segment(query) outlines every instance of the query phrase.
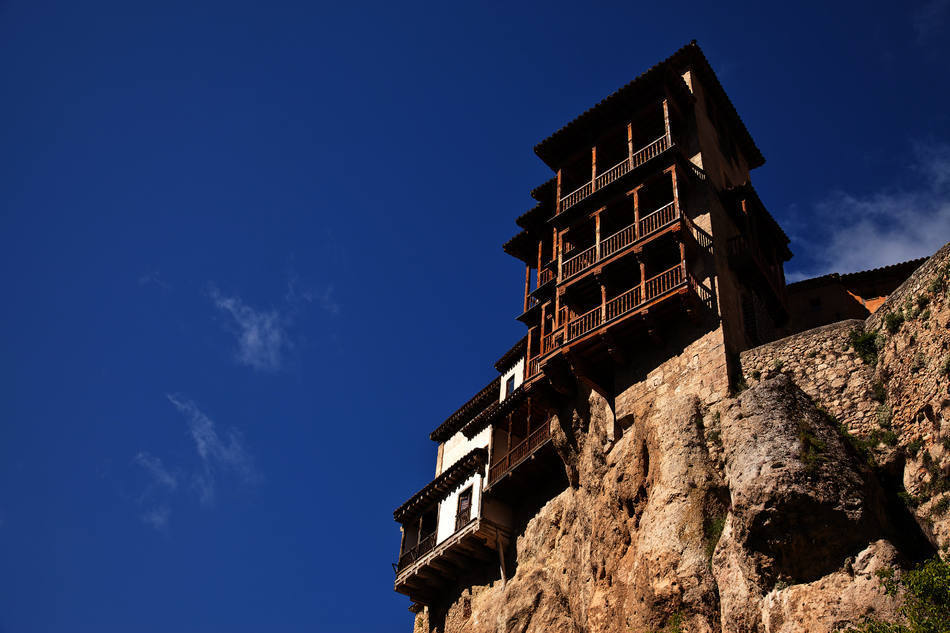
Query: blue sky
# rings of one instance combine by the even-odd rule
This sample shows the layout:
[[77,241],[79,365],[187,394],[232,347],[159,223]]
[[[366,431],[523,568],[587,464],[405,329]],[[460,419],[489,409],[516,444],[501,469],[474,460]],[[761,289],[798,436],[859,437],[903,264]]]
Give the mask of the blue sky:
[[752,176],[762,198],[793,238],[789,277],[862,269],[930,253],[950,237],[950,86],[945,65],[950,1],[762,6],[744,3],[538,3],[438,3],[56,2],[7,0],[0,7],[0,270],[6,301],[0,315],[0,632],[377,632],[411,630],[407,599],[391,591],[399,532],[390,512],[434,475],[435,448],[426,435],[492,377],[492,362],[518,338],[523,268],[499,248],[517,230],[513,220],[532,205],[528,191],[550,177],[531,147],[575,115],[693,38],[698,40],[768,161]]

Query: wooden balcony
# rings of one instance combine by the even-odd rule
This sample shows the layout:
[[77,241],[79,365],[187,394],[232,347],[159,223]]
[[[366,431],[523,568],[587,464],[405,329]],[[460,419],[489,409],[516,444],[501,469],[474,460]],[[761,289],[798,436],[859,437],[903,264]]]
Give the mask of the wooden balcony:
[[436,532],[434,531],[422,537],[417,545],[408,549],[401,554],[396,565],[397,572],[403,570],[404,568],[420,559],[431,550],[432,550],[436,543]]
[[549,423],[545,423],[533,431],[523,440],[512,448],[495,464],[489,468],[488,485],[490,486],[499,480],[531,456],[540,448],[551,440]]
[[[541,373],[544,357],[557,349],[570,344],[602,327],[606,327],[682,293],[692,291],[700,301],[705,303],[711,300],[711,292],[686,273],[684,262],[680,263],[654,276],[587,312],[576,316],[568,320],[562,316],[560,322],[563,324],[542,338],[540,353],[528,361],[529,377]],[[562,308],[562,315],[567,314]]]
[[403,556],[397,566],[394,590],[408,596],[415,602],[426,605],[436,604],[453,583],[454,579],[470,574],[475,565],[498,565],[498,548],[508,546],[510,535],[507,529],[484,517],[475,517],[462,524],[457,523],[457,531],[439,544],[434,544],[426,550],[413,553],[414,558],[403,563]]
[[684,220],[678,204],[675,200],[669,203],[609,236],[600,242],[562,262],[561,271],[561,279],[562,283],[578,275],[598,263],[604,261],[654,237]]
[[560,214],[575,206],[596,192],[619,179],[623,176],[663,153],[673,145],[668,132],[630,155],[626,158],[576,189],[560,198],[557,213]]

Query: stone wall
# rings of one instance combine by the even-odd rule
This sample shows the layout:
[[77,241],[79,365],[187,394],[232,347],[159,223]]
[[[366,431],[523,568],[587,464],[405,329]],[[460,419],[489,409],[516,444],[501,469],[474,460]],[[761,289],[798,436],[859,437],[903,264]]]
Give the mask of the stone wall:
[[615,390],[616,395],[614,410],[618,424],[621,429],[648,415],[655,409],[661,409],[669,405],[671,400],[685,394],[695,394],[705,406],[710,406],[727,397],[729,389],[727,360],[722,327],[717,327],[703,333],[684,331],[680,340],[673,339],[645,354],[618,375]]
[[862,320],[847,320],[799,333],[741,353],[740,358],[744,380],[751,385],[780,373],[788,374],[804,392],[848,427],[850,431],[864,437],[878,427],[877,418],[879,404],[873,400],[874,368],[864,363],[849,345],[849,332],[865,327]]

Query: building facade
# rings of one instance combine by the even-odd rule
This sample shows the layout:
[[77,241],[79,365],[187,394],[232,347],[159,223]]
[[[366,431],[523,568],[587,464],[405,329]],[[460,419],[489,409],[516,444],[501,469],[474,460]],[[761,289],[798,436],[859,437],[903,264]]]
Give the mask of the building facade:
[[[788,239],[753,189],[749,173],[765,161],[695,41],[656,65],[536,145],[535,153],[552,169],[553,177],[530,192],[536,204],[516,220],[520,231],[504,244],[504,251],[523,263],[523,297],[516,316],[526,327],[525,336],[496,362],[497,377],[429,435],[438,444],[436,477],[393,513],[403,530],[394,589],[409,596],[415,607],[436,605],[473,578],[505,578],[511,545],[538,502],[571,484],[554,442],[556,414],[584,387],[612,402],[619,396],[649,399],[663,387],[657,368],[678,358],[679,376],[691,375],[704,384],[696,393],[722,394],[738,375],[738,352],[776,338],[790,317],[783,265],[791,256]],[[619,436],[625,426],[618,421],[610,433]]]

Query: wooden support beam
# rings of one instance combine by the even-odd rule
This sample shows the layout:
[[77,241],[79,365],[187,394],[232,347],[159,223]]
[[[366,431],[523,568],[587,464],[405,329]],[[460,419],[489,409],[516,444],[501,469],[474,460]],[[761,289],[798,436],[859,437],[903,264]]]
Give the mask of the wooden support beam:
[[671,133],[669,112],[668,101],[665,97],[662,103],[664,119],[665,133],[668,142],[671,143]]
[[502,588],[506,587],[507,578],[504,554],[504,548],[502,543],[500,534],[496,533],[496,545],[500,566],[502,581]]
[[527,312],[528,308],[529,297],[530,287],[530,265],[526,265],[524,285],[524,299],[523,312]]
[[596,145],[592,147],[591,154],[592,154],[591,161],[592,159],[591,168],[591,192],[596,190],[597,163],[596,155],[597,151]]
[[600,334],[600,338],[605,347],[616,366],[624,366],[628,364],[628,358],[626,353],[622,346],[610,330],[606,330]]
[[562,169],[558,169],[557,174],[556,189],[555,210],[558,215],[561,211],[561,206],[562,174]]
[[596,392],[609,402],[612,402],[612,374],[607,375],[594,369],[589,363],[574,352],[572,351],[568,353],[568,361],[572,371],[577,380],[583,383]]
[[627,135],[628,157],[628,161],[632,162],[634,150],[633,147],[633,142],[632,123],[628,122],[626,126]]

